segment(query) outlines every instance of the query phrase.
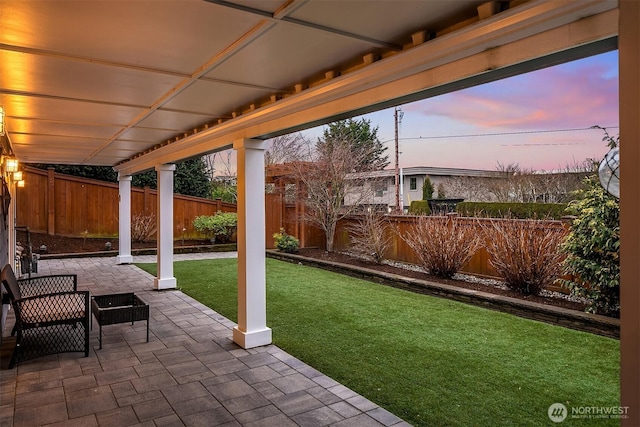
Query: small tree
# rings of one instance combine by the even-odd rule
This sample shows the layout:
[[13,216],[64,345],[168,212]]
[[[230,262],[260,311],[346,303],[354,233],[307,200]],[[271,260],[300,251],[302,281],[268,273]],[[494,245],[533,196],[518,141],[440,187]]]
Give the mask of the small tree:
[[[606,192],[601,185],[596,174],[585,179],[585,188],[576,192],[577,200],[572,201],[567,208],[568,213],[576,216],[570,227],[570,233],[561,249],[567,254],[563,265],[566,273],[574,275],[574,280],[561,280],[560,283],[571,290],[572,294],[587,298],[590,303],[586,311],[620,317],[620,232],[619,219],[620,211],[618,199]],[[619,146],[619,136],[611,136],[605,127],[593,126],[604,131],[603,141],[611,149]]]
[[[369,203],[373,197],[373,189],[377,186],[365,174],[357,173],[374,167],[371,163],[372,155],[365,145],[354,151],[351,141],[335,139],[331,141],[319,140],[314,152],[309,154],[310,162],[295,162],[291,164],[295,171],[296,178],[302,184],[297,187],[299,200],[305,205],[303,220],[320,228],[325,234],[326,251],[333,252],[334,238],[337,224],[339,220],[349,216],[360,208],[362,204]],[[348,197],[348,203],[344,202]]]
[[619,317],[620,304],[619,286],[620,278],[619,251],[620,247],[619,204],[617,199],[607,193],[601,186],[597,177],[593,176],[584,180],[588,188],[575,193],[580,198],[570,203],[567,212],[577,217],[571,222],[569,236],[561,249],[567,255],[563,265],[565,273],[574,275],[574,279],[559,281],[562,285],[568,288],[572,294],[587,298],[590,303],[586,311]]
[[437,189],[438,195],[438,199],[445,199],[446,197],[445,187],[444,187],[443,183],[439,183]]
[[419,217],[414,225],[401,238],[415,251],[421,266],[434,275],[446,278],[450,278],[470,259],[480,246],[480,240],[473,228],[467,226],[456,218],[428,217]]
[[422,200],[428,200],[433,198],[434,188],[429,176],[426,176],[422,186]]
[[351,238],[351,250],[360,255],[372,260],[377,264],[381,264],[384,258],[385,252],[389,248],[392,241],[391,226],[389,222],[383,214],[373,209],[367,211],[362,215],[358,217],[354,223],[350,224],[348,228]]

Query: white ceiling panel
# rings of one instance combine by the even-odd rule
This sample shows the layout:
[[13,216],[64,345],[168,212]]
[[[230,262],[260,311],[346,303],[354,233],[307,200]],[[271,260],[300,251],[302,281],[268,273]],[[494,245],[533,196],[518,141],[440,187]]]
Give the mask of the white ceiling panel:
[[93,125],[78,123],[62,122],[43,120],[15,119],[11,119],[11,128],[13,133],[40,135],[55,135],[63,137],[82,137],[107,139],[119,131],[120,127],[110,126]]
[[183,131],[190,132],[201,124],[210,122],[214,120],[215,116],[209,116],[179,112],[157,110],[150,115],[138,124],[141,127],[153,128],[167,130],[175,130],[174,134]]
[[246,105],[260,96],[264,97],[272,93],[267,90],[256,91],[255,87],[245,87],[241,85],[233,84],[226,84],[208,81],[204,80],[200,80],[189,87],[163,106],[164,108],[176,110],[195,112],[216,117],[224,117],[229,115],[229,112],[238,107],[238,101],[240,101],[240,105]]
[[0,105],[5,106],[7,117],[7,127],[13,130],[12,118],[44,119],[58,121],[67,121],[80,123],[124,126],[144,110],[138,108],[66,99],[56,99],[43,96],[9,95],[0,93]]
[[378,40],[401,44],[409,42],[411,34],[418,31],[437,31],[462,19],[472,18],[476,15],[475,6],[487,2],[483,0],[468,3],[472,7],[461,8],[460,2],[443,0],[429,1],[401,0],[389,1],[343,0],[339,2],[308,2],[290,14],[291,18]]
[[165,74],[146,72],[140,70],[79,61],[67,60],[63,58],[3,50],[0,50],[0,63],[8,67],[9,72],[3,72],[0,76],[0,85],[10,91],[42,94],[55,97],[72,98],[135,106],[150,105],[158,98],[178,84],[183,78]]
[[103,143],[102,139],[82,137],[63,136],[39,134],[18,134],[13,135],[11,140],[13,144],[25,146],[29,146],[34,149],[42,149],[47,152],[56,148],[62,148],[77,149],[81,151],[91,151],[97,149]]
[[202,1],[43,1],[3,0],[0,4],[2,19],[1,43],[70,55],[173,71],[190,74],[217,52],[225,48],[259,21],[257,17],[224,8]]
[[337,35],[304,27],[284,23],[271,29],[209,73],[206,77],[257,84],[261,86],[274,87],[291,90],[295,84],[300,83],[311,77],[334,69],[337,65],[370,52],[375,49],[371,44],[358,40],[353,40]]
[[145,143],[145,149],[148,144],[155,144],[159,141],[165,141],[175,136],[177,130],[168,130],[138,127],[133,127],[123,133],[113,144],[117,146],[132,144],[138,147],[141,147],[140,143]]

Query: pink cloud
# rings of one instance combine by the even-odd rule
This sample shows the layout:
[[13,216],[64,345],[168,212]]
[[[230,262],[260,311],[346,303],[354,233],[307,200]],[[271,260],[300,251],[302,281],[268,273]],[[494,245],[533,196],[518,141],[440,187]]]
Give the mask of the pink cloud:
[[541,129],[582,128],[594,125],[611,126],[618,124],[618,76],[609,76],[612,65],[589,58],[583,64],[579,62],[558,66],[449,94],[440,96],[406,106],[406,110],[418,112],[429,116],[437,115],[485,129]]

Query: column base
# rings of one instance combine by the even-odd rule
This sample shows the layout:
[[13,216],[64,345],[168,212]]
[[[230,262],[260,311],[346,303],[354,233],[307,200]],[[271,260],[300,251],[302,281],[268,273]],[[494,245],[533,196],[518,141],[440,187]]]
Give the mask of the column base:
[[117,258],[117,264],[128,264],[133,263],[133,256],[131,255],[118,255]]
[[170,278],[165,278],[161,279],[157,278],[154,281],[154,286],[156,290],[173,289],[177,288],[177,283],[176,278],[172,277]]
[[260,330],[248,332],[241,331],[237,326],[233,328],[233,341],[245,349],[247,349],[272,344],[272,330],[269,328],[265,328]]

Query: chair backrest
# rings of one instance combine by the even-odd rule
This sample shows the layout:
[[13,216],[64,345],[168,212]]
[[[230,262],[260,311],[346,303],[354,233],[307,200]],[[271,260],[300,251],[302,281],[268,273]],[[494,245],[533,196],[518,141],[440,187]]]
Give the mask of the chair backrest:
[[6,289],[9,294],[10,298],[15,301],[23,299],[18,285],[17,280],[10,264],[8,264],[2,269],[1,276],[2,282],[5,286]]

